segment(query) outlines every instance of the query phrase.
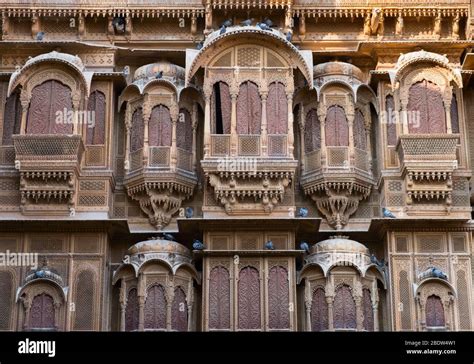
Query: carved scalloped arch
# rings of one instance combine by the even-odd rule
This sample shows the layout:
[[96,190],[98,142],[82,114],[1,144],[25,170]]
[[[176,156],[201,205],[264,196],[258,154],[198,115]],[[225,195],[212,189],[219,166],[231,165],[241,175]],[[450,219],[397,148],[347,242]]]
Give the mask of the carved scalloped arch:
[[273,32],[264,31],[251,27],[237,27],[236,29],[230,30],[223,34],[219,35],[207,42],[191,61],[186,73],[186,85],[190,84],[193,77],[199,69],[213,63],[213,60],[218,60],[229,48],[246,44],[256,46],[260,45],[267,48],[270,42],[280,57],[286,60],[286,66],[292,68],[296,67],[301,71],[308,83],[312,88],[312,64],[310,65],[301,52],[292,44],[282,37]]

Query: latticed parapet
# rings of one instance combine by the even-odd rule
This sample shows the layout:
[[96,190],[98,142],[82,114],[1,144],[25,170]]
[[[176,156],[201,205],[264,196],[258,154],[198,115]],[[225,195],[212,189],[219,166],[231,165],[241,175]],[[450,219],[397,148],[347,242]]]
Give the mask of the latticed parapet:
[[421,202],[441,203],[449,209],[452,204],[453,178],[453,172],[458,169],[458,161],[456,153],[459,140],[459,136],[455,134],[435,135],[401,135],[397,148],[401,163],[402,176],[405,178],[408,205]]
[[282,202],[286,193],[293,181],[297,163],[297,161],[288,161],[280,160],[278,165],[273,165],[262,160],[256,160],[251,164],[254,164],[253,169],[239,170],[232,171],[232,168],[224,168],[221,161],[206,160],[201,162],[207,179],[214,192],[215,199],[225,208],[225,212],[230,215],[247,214],[250,210],[254,214],[268,214],[272,212],[276,206]]
[[185,175],[180,173],[166,172],[157,173],[153,171],[139,173],[132,177],[128,176],[125,181],[128,195],[134,200],[138,201],[141,208],[149,218],[150,224],[160,230],[167,226],[170,222],[173,216],[181,208],[182,202],[192,196],[197,180],[194,175]]
[[20,173],[20,182],[21,204],[23,213],[34,213],[40,211],[52,213],[72,213],[75,205],[76,181],[80,171],[84,146],[80,135],[16,135],[13,137],[15,152],[15,164]]

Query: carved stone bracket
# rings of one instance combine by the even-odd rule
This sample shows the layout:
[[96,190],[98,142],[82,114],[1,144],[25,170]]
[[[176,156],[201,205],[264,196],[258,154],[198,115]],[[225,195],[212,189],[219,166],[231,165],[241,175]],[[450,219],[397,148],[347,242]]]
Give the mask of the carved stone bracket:
[[149,218],[150,224],[154,226],[157,230],[161,230],[170,223],[172,217],[180,208],[184,200],[188,199],[192,195],[195,183],[191,181],[174,181],[164,182],[150,180],[146,181],[142,181],[136,184],[130,184],[127,188],[128,195],[134,200],[138,201],[141,209]]
[[344,182],[335,182],[323,181],[312,186],[304,187],[305,194],[310,196],[315,203],[318,209],[325,217],[329,225],[338,230],[342,229],[348,222],[350,216],[356,212],[360,201],[369,196],[371,189],[371,184],[363,185],[354,181]]

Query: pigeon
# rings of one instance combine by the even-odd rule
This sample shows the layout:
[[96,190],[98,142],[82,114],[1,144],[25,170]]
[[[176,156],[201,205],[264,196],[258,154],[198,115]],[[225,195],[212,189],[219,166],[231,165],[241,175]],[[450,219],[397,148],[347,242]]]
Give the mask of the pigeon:
[[221,26],[225,28],[229,27],[233,25],[233,23],[231,19],[228,19],[224,21]]
[[298,209],[298,217],[307,217],[308,215],[308,209],[303,207],[302,207]]
[[206,248],[204,244],[199,240],[198,239],[194,239],[193,241],[193,245],[192,245],[194,250],[204,250]]
[[267,24],[263,23],[258,23],[257,26],[258,27],[262,30],[271,31],[273,31]]
[[274,25],[272,20],[270,20],[267,16],[263,21],[263,23],[269,27],[272,27]]
[[290,31],[286,33],[286,40],[289,42],[291,42],[292,38],[292,34]]
[[174,241],[176,241],[175,237],[172,235],[168,233],[162,233],[163,238],[167,240]]
[[371,254],[370,259],[371,263],[372,263],[383,269],[384,268],[386,264],[385,265],[385,261],[383,258],[379,261],[376,257],[375,254]]
[[223,25],[220,29],[219,35],[220,34],[221,35],[225,33],[226,31],[226,27]]
[[45,33],[41,31],[37,33],[36,36],[36,40],[41,41],[43,40]]
[[273,242],[270,240],[266,242],[265,245],[265,249],[269,250],[273,250],[275,249],[274,246]]
[[129,66],[125,66],[122,71],[123,75],[126,77],[130,74],[130,68]]
[[124,33],[125,31],[125,19],[122,17],[115,17],[112,22],[112,24],[114,28],[117,33]]
[[384,217],[391,218],[396,218],[396,216],[389,210],[384,207],[383,209],[382,207],[382,212]]
[[310,249],[308,243],[304,241],[303,240],[300,244],[300,249],[306,251],[304,252],[309,253],[310,251]]
[[254,18],[249,18],[251,19],[247,19],[241,22],[240,25],[243,26],[251,26],[253,22]]
[[435,277],[447,280],[448,279],[446,274],[438,268],[432,267],[431,270],[432,275]]
[[201,50],[203,48],[203,44],[204,44],[202,41],[198,43],[196,47],[197,50]]
[[194,213],[194,212],[193,208],[190,207],[186,207],[185,212],[185,217],[188,218],[192,218]]
[[163,71],[160,71],[157,73],[155,78],[157,79],[161,79],[163,76]]

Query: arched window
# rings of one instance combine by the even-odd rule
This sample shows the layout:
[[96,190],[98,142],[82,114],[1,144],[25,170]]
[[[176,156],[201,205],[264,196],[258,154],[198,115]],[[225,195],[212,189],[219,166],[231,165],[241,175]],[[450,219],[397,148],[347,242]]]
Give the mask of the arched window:
[[311,331],[323,331],[328,329],[328,307],[326,299],[324,290],[320,287],[313,291],[311,310]]
[[289,289],[288,272],[283,266],[274,266],[269,270],[268,285],[268,298],[269,320],[269,329],[289,329],[290,325],[289,294]]
[[181,148],[188,151],[192,151],[193,135],[191,115],[185,108],[181,109],[180,108],[180,112],[177,125],[177,147]]
[[137,289],[133,288],[128,292],[127,298],[127,302],[125,312],[125,331],[133,331],[138,330],[139,311],[138,302]]
[[261,101],[257,85],[248,81],[241,84],[239,90],[239,94],[237,100],[237,134],[260,134],[261,130]]
[[346,285],[342,285],[337,288],[334,301],[334,329],[357,329],[356,318],[356,309],[355,304],[350,287]]
[[244,267],[239,271],[238,290],[238,328],[242,330],[255,330],[261,328],[261,318],[260,295],[260,283],[258,270],[252,267]]
[[55,329],[55,314],[54,301],[52,297],[46,293],[42,293],[34,297],[31,304],[29,320],[29,329]]
[[144,325],[145,329],[161,329],[165,330],[167,327],[167,304],[164,287],[160,284],[155,284],[148,288],[147,293],[144,310]]
[[394,99],[392,95],[388,95],[386,98],[385,113],[386,111],[386,118],[387,144],[389,146],[396,146],[397,142],[397,137],[396,120],[397,122],[395,111],[395,106]]
[[230,329],[230,280],[229,271],[222,266],[217,266],[212,269],[210,273],[209,290],[209,329]]
[[333,105],[328,109],[326,117],[325,129],[326,143],[327,146],[349,146],[349,133],[348,124],[344,110],[342,107]]
[[458,110],[458,106],[457,99],[455,94],[453,94],[451,102],[451,123],[452,133],[456,133],[455,134],[460,132],[459,121]]
[[138,107],[134,112],[132,116],[131,135],[130,152],[134,152],[142,148],[143,148],[144,134],[144,124],[143,120],[142,109]]
[[367,148],[367,139],[365,125],[365,121],[364,116],[360,110],[356,110],[354,121],[353,131],[354,135],[354,147],[362,150],[366,150]]
[[13,145],[12,135],[20,133],[21,118],[22,112],[21,104],[19,95],[18,91],[10,95],[7,99],[5,105],[3,122],[4,122],[3,128],[3,132],[2,145]]
[[426,327],[445,327],[445,315],[444,311],[443,304],[440,297],[436,295],[432,295],[427,298],[426,305]]
[[94,113],[92,114],[88,113],[83,121],[87,128],[86,145],[103,145],[105,142],[105,126],[106,104],[106,100],[105,96],[102,92],[98,91],[91,92],[88,102],[88,111]]
[[373,308],[370,290],[366,289],[363,289],[363,326],[366,331],[374,331],[374,321]]
[[213,85],[213,90],[211,98],[211,124],[212,130],[210,131],[214,134],[230,134],[230,130],[232,106],[230,94],[229,87],[226,83],[218,82]]
[[188,309],[187,305],[186,296],[182,288],[176,287],[174,291],[174,295],[171,312],[171,329],[177,331],[188,331]]
[[282,83],[278,82],[274,82],[269,85],[269,89],[268,93],[266,111],[267,109],[267,126],[268,134],[287,134],[288,126],[288,104],[285,91],[285,87]]
[[319,120],[316,109],[312,108],[306,115],[305,128],[304,132],[305,142],[305,152],[307,153],[311,152],[315,150],[319,150],[321,146],[321,129]]
[[26,130],[26,134],[72,134],[74,117],[73,114],[73,108],[70,88],[55,80],[49,80],[35,87],[31,93],[31,99],[28,111]]
[[409,90],[409,96],[407,110],[408,112],[407,117],[409,132],[413,134],[423,134],[446,133],[446,121],[443,100],[439,87],[433,83],[426,80],[423,80],[412,85]]
[[171,146],[172,136],[172,125],[170,112],[168,108],[162,105],[158,105],[153,108],[150,116],[149,123],[149,128],[148,132],[149,136],[149,146]]

